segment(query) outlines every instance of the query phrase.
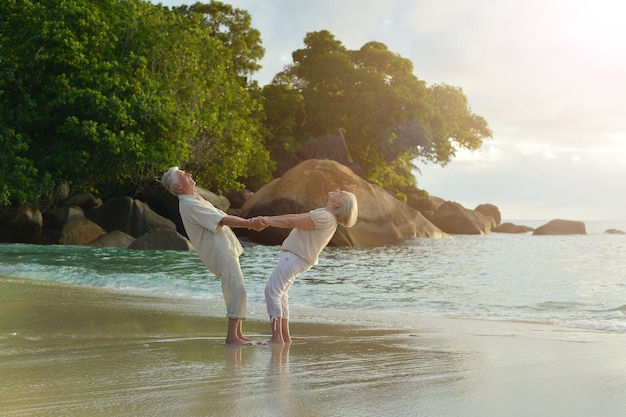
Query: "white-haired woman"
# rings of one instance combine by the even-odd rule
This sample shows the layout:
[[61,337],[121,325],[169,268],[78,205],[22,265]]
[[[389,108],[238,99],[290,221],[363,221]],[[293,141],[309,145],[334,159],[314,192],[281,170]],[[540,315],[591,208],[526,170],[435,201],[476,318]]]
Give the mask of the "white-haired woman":
[[268,343],[273,344],[283,344],[290,343],[288,290],[298,276],[305,272],[318,263],[319,255],[331,240],[339,224],[345,227],[352,227],[356,222],[358,215],[358,205],[355,195],[347,191],[335,190],[328,193],[326,206],[306,213],[261,217],[268,226],[293,229],[283,243],[281,248],[283,252],[265,287],[265,298],[271,326],[272,336]]

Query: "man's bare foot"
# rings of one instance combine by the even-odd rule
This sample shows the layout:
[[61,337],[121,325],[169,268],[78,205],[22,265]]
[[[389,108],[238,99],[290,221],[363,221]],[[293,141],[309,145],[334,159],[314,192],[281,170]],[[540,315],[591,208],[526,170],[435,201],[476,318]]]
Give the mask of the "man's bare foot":
[[241,326],[241,322],[240,320],[237,326],[238,326],[236,330],[236,334],[235,334],[237,338],[243,340],[247,341],[252,342],[253,340],[244,336],[242,330]]
[[251,340],[246,340],[238,338],[233,338],[231,339],[226,339],[226,344],[230,346],[252,346],[253,344]]

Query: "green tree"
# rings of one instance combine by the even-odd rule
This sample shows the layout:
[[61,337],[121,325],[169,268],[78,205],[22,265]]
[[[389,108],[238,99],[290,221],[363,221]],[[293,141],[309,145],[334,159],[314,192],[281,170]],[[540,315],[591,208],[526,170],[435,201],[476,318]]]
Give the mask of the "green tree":
[[[472,113],[461,89],[444,85],[428,86],[413,74],[413,64],[407,59],[392,52],[381,42],[369,42],[357,51],[347,50],[329,31],[309,32],[304,39],[305,48],[293,52],[293,62],[271,82],[276,88],[291,89],[300,94],[304,102],[302,115],[294,108],[288,116],[288,111],[275,96],[266,95],[266,112],[270,113],[275,108],[282,108],[283,117],[296,119],[292,131],[293,137],[300,141],[338,129],[342,129],[353,158],[359,163],[370,180],[397,192],[405,192],[416,185],[412,172],[416,160],[445,164],[451,160],[457,148],[477,149],[491,133],[484,119]],[[270,127],[271,134],[286,136],[282,125],[279,129]]]
[[298,124],[303,119],[304,113],[304,99],[300,91],[294,88],[285,80],[282,84],[279,79],[275,79],[273,83],[264,86],[262,94],[265,102],[269,104],[265,108],[265,123],[268,129],[266,136],[266,146],[273,154],[278,159],[290,159],[299,148],[298,141],[296,137]]
[[[150,170],[153,164],[162,165],[187,147],[185,137],[194,130],[178,122],[179,118],[160,109],[175,109],[169,95],[158,95],[158,84],[150,74],[146,57],[136,53],[131,45],[140,35],[139,20],[156,19],[162,22],[168,20],[166,10],[138,1],[121,2],[108,0],[96,3],[78,0],[62,2],[16,1],[10,0],[2,5],[2,52],[15,70],[3,73],[3,110],[15,108],[3,121],[4,127],[22,141],[21,150],[33,168],[30,176],[23,178],[28,189],[37,190],[36,184],[45,184],[44,178],[51,178],[41,196],[50,195],[54,183],[67,182],[79,190],[118,192]],[[14,200],[18,202],[39,197],[33,191]]]
[[[56,184],[68,183],[76,190],[94,191],[103,194],[131,193],[143,180],[159,174],[171,164],[188,165],[196,169],[203,185],[216,189],[234,188],[249,175],[267,176],[271,166],[268,153],[261,144],[260,91],[242,82],[242,74],[253,70],[260,46],[250,45],[249,61],[245,59],[245,49],[239,44],[240,67],[236,71],[232,53],[222,37],[216,37],[204,14],[178,12],[140,0],[63,1],[7,0],[0,4],[0,156],[2,162],[0,184],[0,204],[22,203],[51,195]],[[256,42],[253,35],[241,41]],[[230,42],[240,40],[234,35]]]
[[[38,184],[43,184],[44,180],[29,157],[30,138],[21,132],[20,126],[29,122],[35,103],[24,93],[28,88],[29,80],[19,77],[23,72],[18,46],[28,41],[30,33],[24,30],[18,19],[23,11],[28,12],[32,7],[18,8],[15,0],[10,0],[3,4],[0,13],[0,206],[7,205],[11,202],[23,203],[40,194]],[[32,15],[26,13],[22,19],[32,22]]]
[[[195,67],[196,75],[192,79],[202,81],[202,85],[196,85],[203,103],[198,113],[198,132],[190,141],[192,154],[187,165],[197,173],[197,177],[202,184],[216,190],[240,188],[246,178],[254,177],[262,181],[270,179],[273,164],[264,142],[262,119],[264,115],[260,89],[255,82],[248,82],[248,76],[261,67],[257,61],[264,55],[259,32],[250,26],[251,18],[247,12],[214,1],[209,4],[197,3],[190,7],[184,6],[174,9],[176,13],[197,22],[197,27],[202,37],[196,49],[200,52]],[[207,46],[219,44],[218,53]]]
[[259,31],[251,26],[251,16],[246,10],[234,8],[230,5],[217,1],[212,1],[208,3],[196,3],[191,6],[184,5],[173,9],[182,14],[192,14],[201,15],[201,25],[213,38],[217,39],[227,48],[234,71],[247,82],[249,76],[261,68],[259,61],[263,58],[265,51],[261,44],[261,35]]

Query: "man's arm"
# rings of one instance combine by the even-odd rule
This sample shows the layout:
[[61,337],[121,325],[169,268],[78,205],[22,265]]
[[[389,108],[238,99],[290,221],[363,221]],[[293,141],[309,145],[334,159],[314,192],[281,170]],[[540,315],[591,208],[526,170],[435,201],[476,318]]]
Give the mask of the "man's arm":
[[260,231],[267,227],[267,225],[262,219],[258,217],[249,219],[245,219],[237,216],[229,215],[225,215],[219,223],[220,225],[232,227],[252,229],[256,231]]

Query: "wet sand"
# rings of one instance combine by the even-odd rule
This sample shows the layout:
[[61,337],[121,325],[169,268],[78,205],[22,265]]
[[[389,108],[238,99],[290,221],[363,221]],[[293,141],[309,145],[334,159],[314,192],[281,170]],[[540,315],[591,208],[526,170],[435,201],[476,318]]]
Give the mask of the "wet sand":
[[[293,309],[292,332],[294,343],[288,347],[228,347],[224,345],[225,323],[222,304],[200,300],[149,296],[0,276],[0,416],[242,416],[474,416],[478,417],[531,416],[622,416],[626,407],[626,334],[558,328],[547,324],[397,316],[359,312]],[[252,305],[243,329],[248,336],[261,342],[270,336],[263,305]]]

